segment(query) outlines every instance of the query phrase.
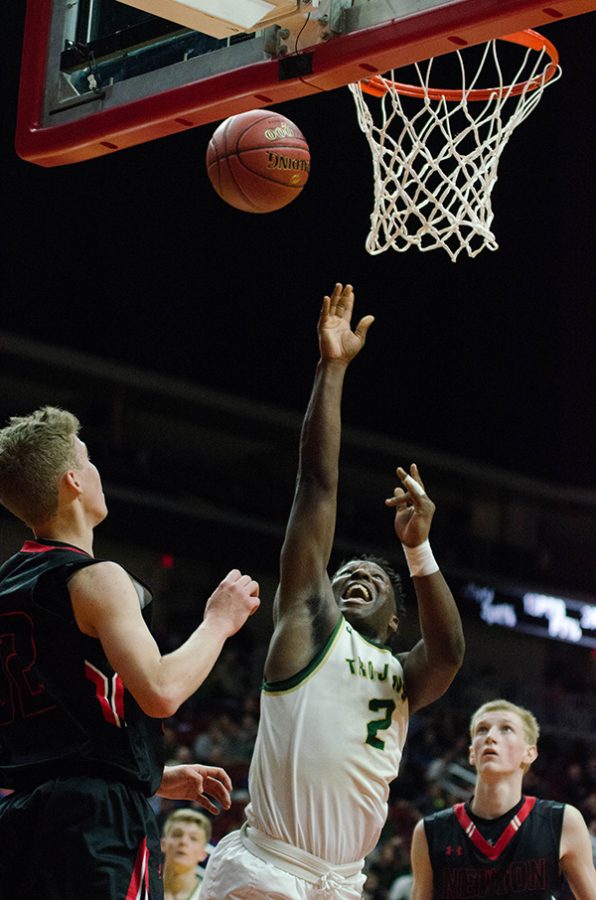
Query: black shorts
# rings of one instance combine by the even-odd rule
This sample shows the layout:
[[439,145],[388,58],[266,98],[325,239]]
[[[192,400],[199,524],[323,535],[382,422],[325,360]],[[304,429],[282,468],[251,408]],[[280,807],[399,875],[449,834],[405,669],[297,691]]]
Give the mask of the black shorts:
[[16,792],[0,799],[0,900],[136,900],[162,900],[161,857],[158,824],[146,797],[125,785],[87,776],[53,779],[28,792]]

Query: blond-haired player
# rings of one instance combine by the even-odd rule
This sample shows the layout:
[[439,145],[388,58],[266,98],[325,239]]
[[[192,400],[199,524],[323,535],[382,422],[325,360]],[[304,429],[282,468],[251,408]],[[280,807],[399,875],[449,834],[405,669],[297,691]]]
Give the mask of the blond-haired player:
[[120,565],[93,556],[94,529],[108,514],[100,476],[78,434],[80,425],[73,413],[46,406],[26,416],[14,417],[0,433],[0,502],[32,529],[32,538],[0,566],[0,705],[0,786],[14,791],[0,801],[0,900],[101,900],[134,896],[138,900],[158,900],[161,896],[159,829],[148,798],[153,794],[196,802],[216,813],[215,800],[228,807],[231,783],[223,768],[195,765],[165,767],[161,717],[169,717],[206,679],[227,640],[259,606],[258,583],[232,569],[208,599],[201,622],[181,647],[162,655],[150,629],[152,599],[150,590]]
[[164,858],[163,876],[164,900],[198,900],[203,873],[198,867],[206,860],[208,853],[207,846],[211,837],[212,827],[209,818],[197,810],[190,808],[179,808],[169,815],[163,826],[161,845]]
[[477,773],[474,795],[470,801],[424,818],[415,827],[412,846],[413,886],[411,900],[465,900],[497,896],[528,900],[550,900],[557,890],[563,874],[577,900],[596,900],[596,879],[588,830],[579,810],[568,804],[526,796],[521,792],[524,775],[537,757],[539,726],[531,711],[499,698],[484,704],[471,716],[469,758]]

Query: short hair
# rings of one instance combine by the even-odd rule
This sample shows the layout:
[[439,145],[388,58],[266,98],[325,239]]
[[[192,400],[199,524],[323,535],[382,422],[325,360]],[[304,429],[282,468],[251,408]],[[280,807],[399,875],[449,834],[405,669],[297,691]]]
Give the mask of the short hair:
[[0,503],[30,527],[46,522],[54,516],[58,508],[59,482],[64,473],[78,464],[74,439],[80,429],[80,422],[71,412],[55,407],[45,406],[28,415],[9,418],[7,426],[0,430]]
[[473,739],[475,725],[478,720],[488,712],[496,712],[500,711],[514,713],[518,715],[522,722],[524,730],[524,735],[529,745],[537,745],[540,731],[539,725],[533,713],[525,708],[503,699],[498,699],[482,704],[473,714],[470,721],[470,735]]
[[209,842],[212,832],[212,827],[210,819],[204,814],[199,811],[189,808],[180,808],[171,813],[166,820],[163,827],[163,837],[167,837],[175,825],[179,823],[195,824],[204,831],[206,842]]

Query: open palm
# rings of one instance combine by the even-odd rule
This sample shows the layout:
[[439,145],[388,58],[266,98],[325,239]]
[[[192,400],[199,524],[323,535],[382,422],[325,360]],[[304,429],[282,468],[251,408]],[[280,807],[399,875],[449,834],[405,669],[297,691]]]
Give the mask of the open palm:
[[335,286],[331,296],[325,296],[318,325],[318,329],[321,357],[327,360],[348,362],[356,356],[365,342],[368,329],[374,320],[373,316],[369,315],[362,318],[353,332],[351,326],[351,320],[354,302],[354,293],[351,285],[342,286],[339,282]]

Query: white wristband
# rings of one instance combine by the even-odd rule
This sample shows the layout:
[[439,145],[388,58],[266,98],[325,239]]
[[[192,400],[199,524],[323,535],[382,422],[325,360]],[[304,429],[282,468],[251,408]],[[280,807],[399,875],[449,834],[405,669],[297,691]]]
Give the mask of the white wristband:
[[427,576],[439,571],[439,567],[434,558],[428,538],[423,543],[416,547],[412,548],[402,544],[408,567],[411,577]]

